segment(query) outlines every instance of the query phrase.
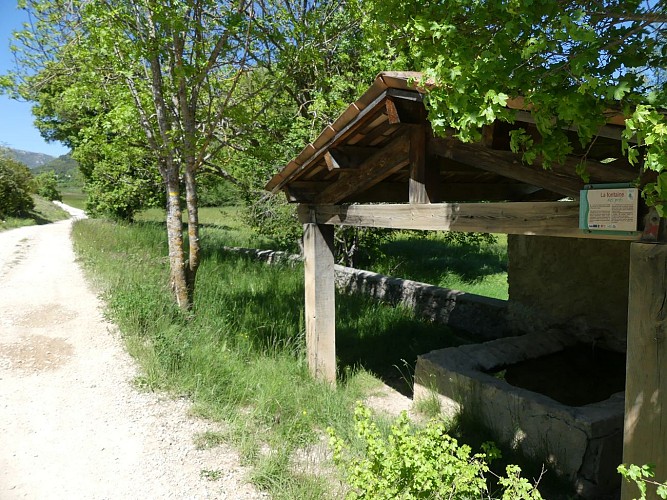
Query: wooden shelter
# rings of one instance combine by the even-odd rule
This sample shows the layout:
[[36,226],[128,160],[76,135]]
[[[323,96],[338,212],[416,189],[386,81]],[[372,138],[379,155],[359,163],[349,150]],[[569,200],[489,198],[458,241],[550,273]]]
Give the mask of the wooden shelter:
[[[371,87],[265,186],[268,191],[284,191],[290,201],[298,204],[298,215],[304,226],[307,349],[310,368],[315,376],[332,382],[336,381],[335,348],[333,226],[340,225],[429,230],[470,231],[577,238],[597,238],[634,240],[631,251],[626,400],[625,462],[658,464],[658,478],[667,478],[667,412],[661,411],[667,397],[661,390],[661,380],[667,380],[664,298],[667,294],[667,246],[640,242],[647,208],[640,206],[636,230],[617,235],[580,229],[580,192],[585,186],[575,169],[584,160],[592,184],[631,183],[642,185],[654,179],[628,163],[619,146],[625,118],[612,112],[591,147],[573,151],[564,162],[545,170],[539,162],[528,166],[509,147],[509,132],[520,127],[539,138],[533,118],[520,99],[507,104],[516,113],[514,125],[498,121],[483,128],[480,143],[462,143],[451,134],[434,138],[423,102],[424,93],[412,84],[422,76],[417,73],[391,73],[380,73]],[[647,229],[647,234],[658,227],[654,216]],[[576,130],[567,131],[574,138]]]

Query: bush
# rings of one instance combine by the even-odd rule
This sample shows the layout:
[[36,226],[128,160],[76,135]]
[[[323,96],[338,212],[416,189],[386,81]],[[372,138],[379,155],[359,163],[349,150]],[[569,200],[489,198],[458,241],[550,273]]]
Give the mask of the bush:
[[40,196],[51,201],[57,200],[58,201],[62,201],[62,195],[58,187],[58,180],[54,171],[47,171],[41,173],[35,177],[33,181],[34,191]]
[[199,207],[211,207],[234,206],[239,205],[243,202],[243,198],[241,189],[228,180],[222,178],[209,175],[204,175],[198,182],[198,202]]
[[32,175],[27,167],[17,161],[4,157],[0,157],[0,218],[23,215],[34,207],[34,203],[31,196],[31,187]]
[[282,195],[262,195],[255,199],[250,197],[257,193],[252,193],[247,200],[246,213],[246,220],[249,226],[259,234],[274,241],[277,249],[291,251],[299,250],[303,229],[303,225],[299,222],[296,212],[296,206],[287,202]]
[[[347,495],[348,499],[468,499],[472,498],[483,499],[499,498],[491,496],[487,476],[492,474],[487,461],[499,457],[499,452],[495,446],[489,443],[483,445],[486,453],[471,454],[471,448],[466,445],[459,445],[455,439],[448,435],[443,421],[433,420],[423,428],[412,425],[405,411],[394,423],[387,438],[383,437],[377,426],[371,419],[371,411],[359,404],[355,412],[355,427],[364,447],[363,456],[355,456],[350,447],[329,428],[330,442],[333,449],[334,462],[342,468],[351,489]],[[502,500],[537,500],[542,498],[537,489],[520,475],[519,466],[511,465],[506,468],[506,476],[497,478]]]
[[654,480],[655,473],[654,471],[655,467],[650,464],[646,464],[640,467],[634,464],[627,466],[621,463],[616,470],[629,482],[634,482],[640,493],[638,500],[646,500],[647,496],[647,487],[655,488],[655,494],[662,499],[667,499],[667,482],[661,483]]

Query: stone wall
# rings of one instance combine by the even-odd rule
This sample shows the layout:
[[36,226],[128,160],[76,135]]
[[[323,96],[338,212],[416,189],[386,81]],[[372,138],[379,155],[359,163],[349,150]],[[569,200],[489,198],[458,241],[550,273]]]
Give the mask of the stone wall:
[[481,340],[489,340],[498,338],[508,334],[509,328],[506,321],[507,309],[506,301],[439,287],[414,281],[391,277],[371,272],[337,265],[335,269],[336,286],[339,291],[350,294],[362,294],[393,305],[400,305],[413,310],[418,316],[438,323],[465,330]]
[[[510,329],[506,321],[507,311],[506,301],[439,287],[419,282],[392,277],[368,271],[335,265],[335,285],[341,293],[365,295],[394,306],[399,305],[413,310],[415,314],[425,319],[467,331],[482,341],[494,339],[510,334]],[[291,265],[301,261],[301,256],[278,251],[233,247],[225,247],[226,251],[243,255],[273,264],[284,263]]]
[[508,273],[509,289],[508,322],[518,332],[534,332],[545,331],[552,325],[566,325],[580,334],[586,334],[606,348],[624,352],[626,343],[630,241],[617,241],[510,235],[508,239]]

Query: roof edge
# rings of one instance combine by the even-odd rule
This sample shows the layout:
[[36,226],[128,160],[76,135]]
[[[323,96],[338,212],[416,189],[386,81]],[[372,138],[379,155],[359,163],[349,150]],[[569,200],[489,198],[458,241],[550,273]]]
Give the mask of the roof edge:
[[422,91],[415,84],[423,77],[421,72],[380,72],[375,78],[373,83],[368,90],[361,95],[356,101],[349,105],[336,121],[326,127],[322,133],[312,142],[307,145],[285,168],[272,177],[265,187],[266,190],[276,194],[319,149],[354,120],[359,114],[364,109],[389,88],[408,90]]

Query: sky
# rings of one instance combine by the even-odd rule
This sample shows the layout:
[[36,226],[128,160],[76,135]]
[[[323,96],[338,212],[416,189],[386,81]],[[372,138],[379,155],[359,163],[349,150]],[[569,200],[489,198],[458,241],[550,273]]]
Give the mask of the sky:
[[[47,143],[33,124],[34,119],[31,113],[32,104],[24,102],[18,102],[0,94],[0,145],[27,151],[48,154],[56,157],[67,153],[68,149],[59,142]],[[16,0],[0,0],[0,75],[14,68],[14,60],[9,48],[12,31],[21,29],[22,25],[27,19],[24,13],[16,8]]]

